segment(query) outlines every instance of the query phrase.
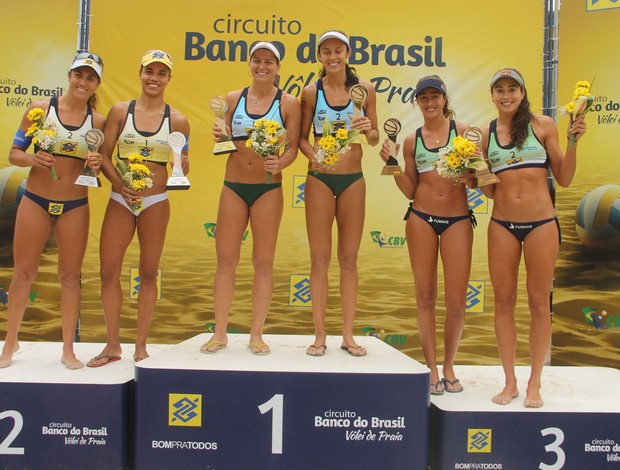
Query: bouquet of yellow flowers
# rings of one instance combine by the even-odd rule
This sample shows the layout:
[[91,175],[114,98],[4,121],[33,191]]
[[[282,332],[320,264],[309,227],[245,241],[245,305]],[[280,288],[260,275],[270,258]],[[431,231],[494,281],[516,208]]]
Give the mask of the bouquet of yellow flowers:
[[340,156],[350,150],[350,145],[360,133],[356,130],[348,130],[343,127],[339,128],[334,135],[332,135],[329,121],[326,116],[323,121],[322,136],[318,142],[317,156],[316,161],[325,169],[334,169],[340,160]]
[[[132,154],[128,156],[128,165],[122,160],[116,156],[115,157],[117,165],[116,168],[126,186],[130,189],[139,192],[146,188],[151,188],[153,185],[153,178],[154,174],[143,162],[143,157],[138,154]],[[131,209],[134,211],[140,207],[140,203],[131,205]]]
[[[277,155],[281,147],[287,144],[288,140],[288,133],[278,122],[271,120],[260,119],[255,121],[253,127],[249,132],[248,140],[246,142],[246,147],[252,149],[260,156],[264,158],[270,155]],[[267,172],[266,176],[268,184],[272,182],[272,174]]]
[[[580,80],[576,84],[573,94],[573,100],[560,108],[560,114],[563,116],[569,115],[571,125],[578,116],[585,115],[591,108],[594,102],[594,98],[590,93],[591,83],[584,80]],[[574,134],[571,133],[569,140],[569,146],[574,146]]]
[[454,180],[456,184],[461,181],[461,175],[466,171],[471,169],[479,171],[487,168],[486,164],[482,158],[474,156],[476,145],[469,140],[461,136],[456,136],[449,145],[440,149],[438,153],[438,158],[435,164],[435,168],[440,176]]
[[[25,135],[32,137],[32,141],[35,146],[35,151],[40,150],[47,152],[51,151],[58,140],[58,130],[55,122],[47,126],[44,125],[45,111],[41,108],[37,107],[30,110],[27,117],[32,123],[28,129]],[[50,166],[50,172],[51,176],[54,180],[58,179],[57,175],[53,166]]]

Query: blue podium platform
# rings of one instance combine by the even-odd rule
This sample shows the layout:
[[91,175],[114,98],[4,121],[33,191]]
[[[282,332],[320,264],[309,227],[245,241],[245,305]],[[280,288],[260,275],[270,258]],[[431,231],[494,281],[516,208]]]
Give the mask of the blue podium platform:
[[545,367],[543,374],[542,396],[546,404],[540,409],[525,408],[523,404],[530,367],[516,367],[521,396],[505,406],[493,404],[490,399],[503,388],[503,372],[500,366],[459,366],[456,371],[464,387],[464,393],[431,397],[431,466],[433,470],[456,469],[507,469],[577,470],[620,469],[620,371],[615,369],[592,367]]
[[[125,346],[125,356],[122,360],[101,368],[69,370],[61,363],[62,343],[21,342],[21,349],[14,356],[13,364],[8,368],[0,370],[0,469],[122,469],[132,467],[133,437],[132,415],[133,407],[134,364],[131,353],[133,346]],[[78,357],[85,362],[102,350],[104,344],[78,343],[75,347]],[[153,355],[166,347],[154,346],[149,349]]]
[[340,349],[341,337],[328,337],[326,356],[310,357],[304,353],[314,337],[294,335],[264,335],[273,352],[266,356],[254,356],[248,348],[249,335],[230,335],[228,347],[215,354],[200,354],[199,348],[210,336],[206,334],[201,334],[136,365],[136,468],[149,470],[174,468],[231,469],[278,469],[395,468],[428,469],[429,372],[426,367],[373,337],[356,337],[356,341],[368,348],[368,357],[353,357]]

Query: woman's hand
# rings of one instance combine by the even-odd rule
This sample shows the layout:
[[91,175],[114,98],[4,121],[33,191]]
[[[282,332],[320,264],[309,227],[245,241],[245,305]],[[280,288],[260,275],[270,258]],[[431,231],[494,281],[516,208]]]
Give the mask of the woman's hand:
[[[384,162],[387,162],[390,156],[396,158],[396,155],[391,155],[391,142],[387,137],[384,141],[379,153],[381,157]],[[400,144],[396,142],[396,149],[395,153],[398,154],[400,148]]]
[[55,161],[55,157],[44,151],[40,150],[33,154],[33,158],[31,166],[50,169],[49,168],[53,167]]
[[368,132],[372,130],[372,125],[371,121],[367,116],[361,115],[354,118],[351,114],[349,116],[352,120],[351,130],[358,130],[361,132]]
[[280,161],[278,157],[274,155],[269,155],[263,159],[263,164],[265,171],[270,173],[274,175],[279,173],[283,170],[280,167]]
[[86,156],[86,163],[93,171],[97,172],[100,170],[103,158],[101,154],[88,152]]
[[212,128],[212,133],[214,142],[219,142],[221,141],[223,136],[226,135],[230,140],[230,130],[229,126],[226,126],[225,133],[225,135],[222,129],[215,123]]
[[576,142],[585,134],[586,130],[586,125],[585,120],[583,114],[577,116],[575,120],[571,124],[569,120],[568,131],[568,136],[570,140],[571,134],[574,136],[574,142]]

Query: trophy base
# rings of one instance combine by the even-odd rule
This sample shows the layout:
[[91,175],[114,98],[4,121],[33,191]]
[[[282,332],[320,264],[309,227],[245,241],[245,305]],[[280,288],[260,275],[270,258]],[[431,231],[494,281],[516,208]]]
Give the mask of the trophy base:
[[166,190],[186,190],[190,188],[190,183],[186,176],[172,176],[167,180]]
[[387,176],[394,175],[396,176],[404,174],[400,166],[398,165],[385,165],[381,171],[381,175],[389,175]]
[[477,175],[478,182],[477,186],[480,187],[489,185],[494,184],[500,182],[500,179],[494,174],[487,170],[488,171],[478,172]]
[[94,176],[80,175],[76,180],[74,184],[79,185],[91,187],[98,188],[102,186],[101,182],[99,178]]
[[214,146],[213,150],[213,154],[216,155],[220,155],[229,154],[237,151],[236,147],[232,141],[222,141],[224,142],[219,142]]

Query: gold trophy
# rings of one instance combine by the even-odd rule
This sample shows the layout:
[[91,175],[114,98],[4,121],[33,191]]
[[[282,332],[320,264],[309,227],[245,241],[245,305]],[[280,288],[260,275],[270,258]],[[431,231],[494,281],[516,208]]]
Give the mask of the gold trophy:
[[[501,180],[497,176],[490,172],[488,167],[483,170],[476,170],[476,176],[478,180],[478,187],[484,186],[497,183]],[[463,137],[474,143],[477,147],[482,143],[483,135],[482,131],[477,127],[468,127],[463,133]]]
[[[89,152],[96,153],[104,141],[104,133],[98,129],[90,129],[85,134],[84,138],[88,148]],[[75,182],[76,185],[80,185],[92,187],[101,187],[101,183],[95,171],[86,164],[83,174],[78,177]]]
[[221,133],[220,141],[215,144],[213,151],[213,155],[218,155],[229,154],[235,152],[236,148],[234,144],[227,134],[225,120],[225,113],[228,107],[225,98],[217,96],[210,100],[210,107],[216,117],[216,126],[220,129]]
[[[363,106],[368,97],[368,91],[362,84],[357,84],[350,87],[349,94],[354,106],[353,107],[353,119],[354,119],[362,115]],[[352,143],[363,144],[368,144],[367,140],[366,135],[360,132],[353,141]]]
[[397,135],[401,129],[401,124],[396,118],[388,118],[384,124],[384,130],[388,136],[390,155],[386,163],[381,172],[381,175],[402,175],[403,172],[396,158],[397,153],[396,142]]
[[172,174],[168,179],[166,189],[171,190],[184,190],[189,189],[190,185],[188,178],[184,175],[181,162],[182,154],[182,150],[186,143],[186,137],[180,132],[173,132],[168,136],[168,141],[173,153],[173,165]]

